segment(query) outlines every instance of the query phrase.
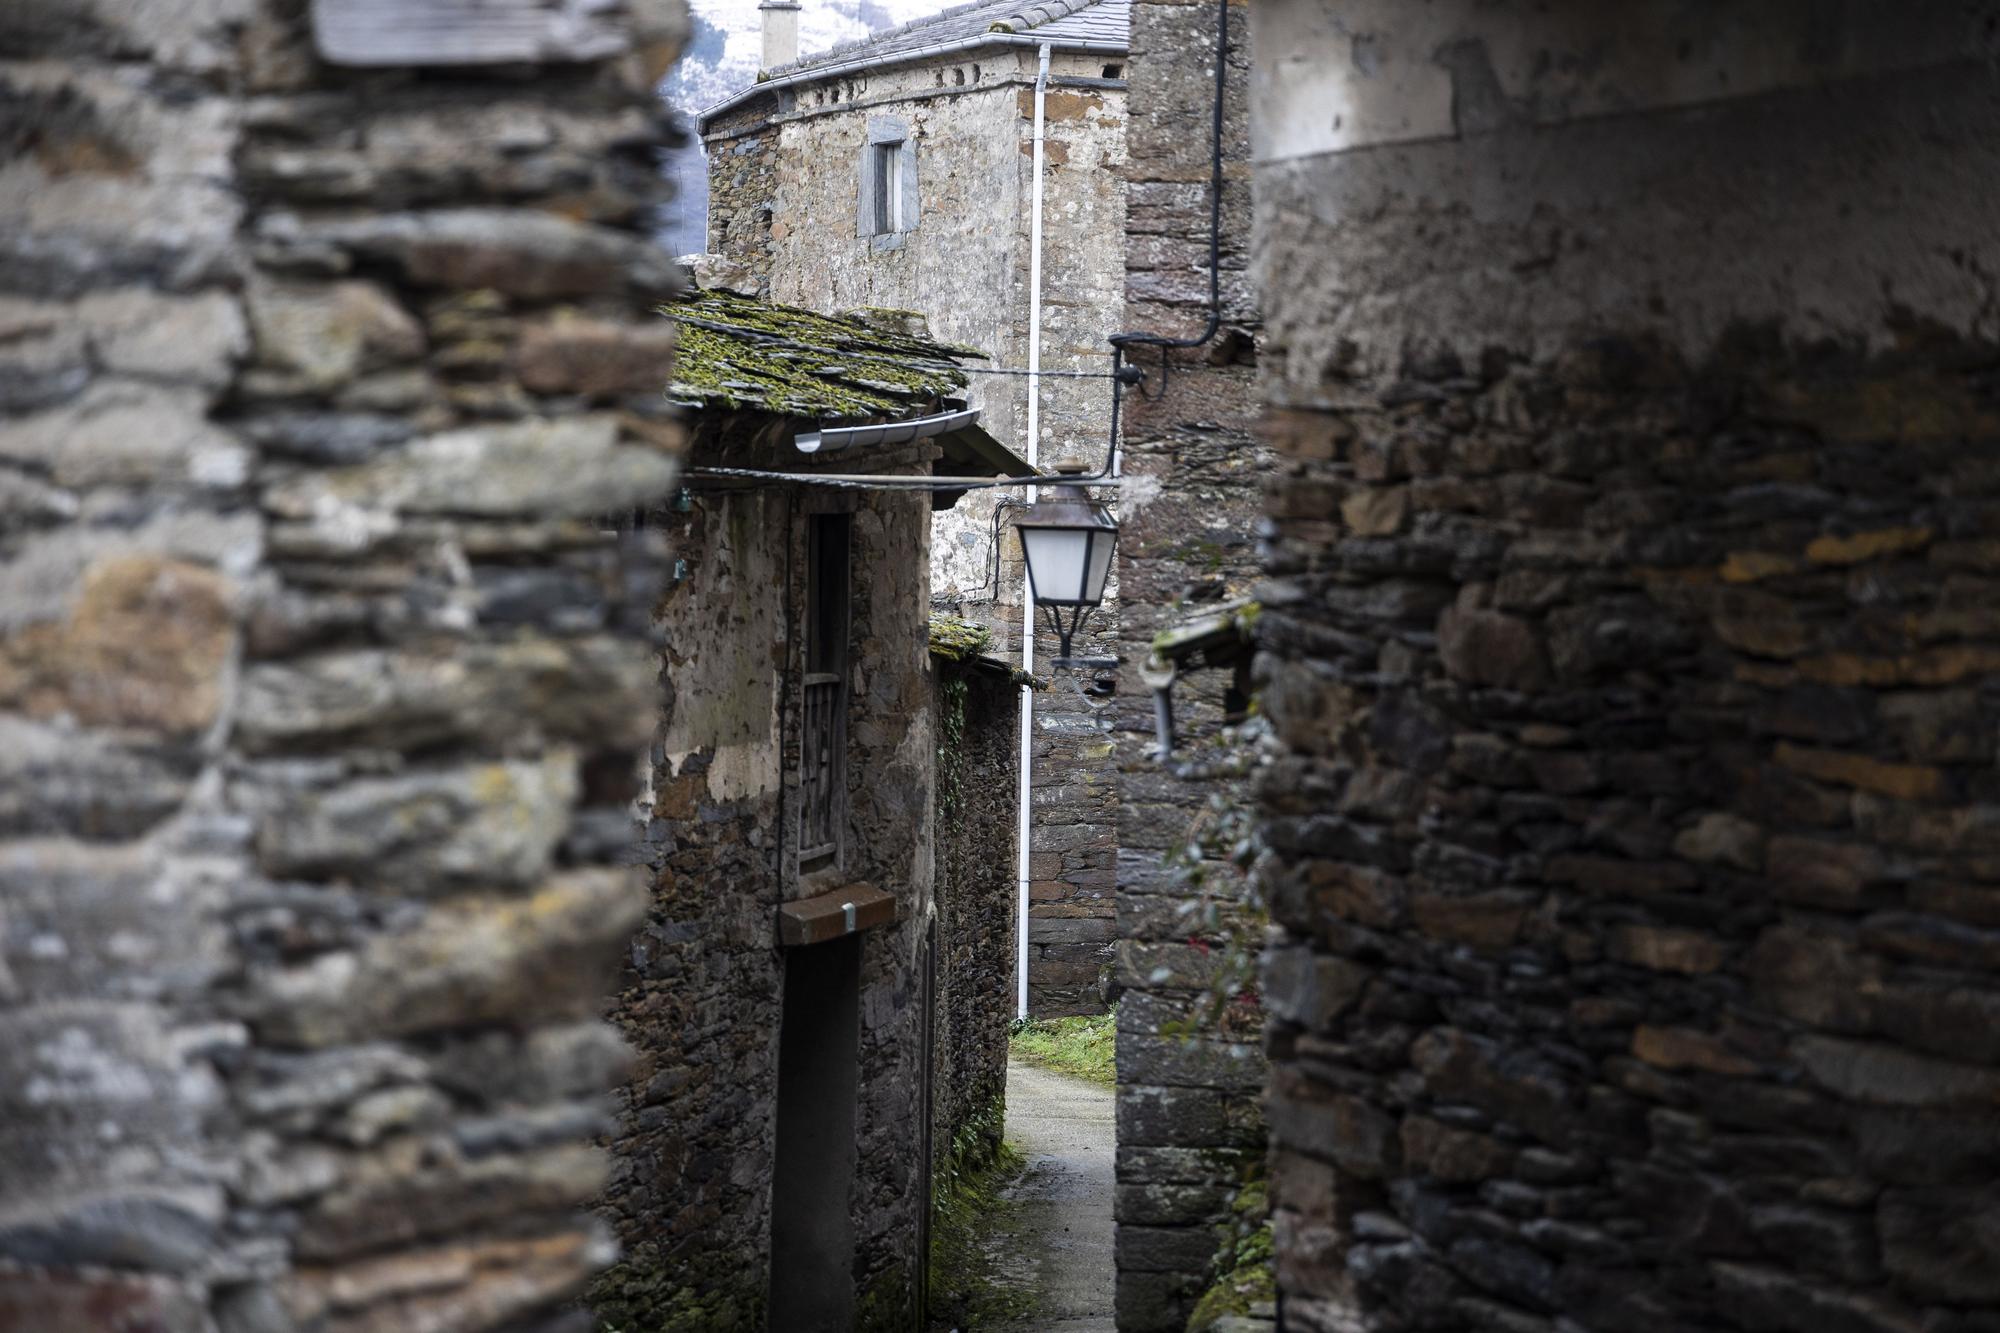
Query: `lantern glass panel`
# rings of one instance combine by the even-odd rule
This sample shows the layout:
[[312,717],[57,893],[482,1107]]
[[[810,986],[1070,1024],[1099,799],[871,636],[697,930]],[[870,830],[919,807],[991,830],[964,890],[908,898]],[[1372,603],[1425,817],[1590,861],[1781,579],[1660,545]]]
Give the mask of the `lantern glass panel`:
[[1091,534],[1092,538],[1087,570],[1087,577],[1083,595],[1085,601],[1094,604],[1102,601],[1115,544],[1115,530],[1100,530]]
[[1090,554],[1090,531],[1077,529],[1022,527],[1021,532],[1035,600],[1074,603],[1081,599],[1084,588],[1086,564]]

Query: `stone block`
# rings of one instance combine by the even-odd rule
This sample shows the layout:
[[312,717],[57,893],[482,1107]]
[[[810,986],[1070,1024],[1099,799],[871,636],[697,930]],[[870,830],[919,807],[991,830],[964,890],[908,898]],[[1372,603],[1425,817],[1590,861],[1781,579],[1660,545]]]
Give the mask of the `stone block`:
[[1215,1232],[1208,1226],[1154,1226],[1133,1223],[1118,1226],[1115,1239],[1115,1259],[1119,1272],[1203,1273],[1208,1270],[1217,1248]]
[[461,889],[527,887],[540,878],[567,827],[579,788],[574,755],[559,751],[539,761],[514,761],[347,782],[330,788],[281,791],[273,795],[257,834],[258,859],[267,872],[280,876],[353,878],[371,888],[437,896]]
[[1261,987],[1265,1006],[1277,1018],[1319,1032],[1329,1031],[1337,1020],[1352,1007],[1359,998],[1375,970],[1350,960],[1319,953],[1297,944],[1266,948],[1261,959]]
[[1988,1191],[1971,1187],[1919,1191],[1895,1190],[1884,1192],[1876,1213],[1886,1271],[1927,1299],[1954,1303],[1988,1305],[2000,1300],[2000,1207]]
[[23,1329],[143,1328],[161,1333],[209,1333],[214,1328],[208,1307],[197,1288],[174,1279],[101,1271],[80,1273],[39,1269],[0,1270],[0,1326]]
[[[0,1016],[0,1107],[10,1131],[0,1153],[0,1186],[11,1200],[42,1200],[43,1208],[9,1214],[25,1237],[48,1236],[41,1226],[61,1227],[65,1210],[79,1210],[77,1226],[89,1228],[93,1216],[114,1230],[127,1191],[137,1218],[147,1197],[212,1224],[219,1220],[219,1203],[212,1193],[188,1181],[187,1163],[178,1170],[161,1166],[152,1157],[107,1153],[99,1139],[74,1137],[69,1128],[77,1123],[118,1124],[123,1135],[168,1153],[194,1149],[206,1120],[222,1108],[223,1091],[209,1066],[190,1057],[191,1035],[175,1027],[162,1008],[147,1004],[70,1000],[18,1007]],[[185,1268],[206,1241],[170,1246]]]
[[350,1163],[339,1186],[304,1211],[295,1250],[307,1262],[341,1258],[431,1238],[466,1234],[511,1216],[563,1215],[586,1202],[603,1183],[607,1163],[600,1151],[584,1143],[568,1144],[534,1153],[471,1157],[456,1153],[446,1140],[422,1135],[401,1138]]
[[409,931],[378,937],[356,951],[328,954],[300,966],[257,969],[243,1001],[244,1016],[261,1041],[283,1047],[320,1047],[398,1035],[579,1018],[595,1013],[607,985],[608,964],[645,914],[647,895],[637,879],[623,871],[592,870],[561,875],[530,896],[500,900],[469,898],[438,905]]
[[1490,1136],[1449,1126],[1428,1117],[1414,1114],[1404,1117],[1398,1137],[1405,1166],[1444,1183],[1474,1183],[1506,1174],[1514,1153]]
[[256,665],[246,672],[236,734],[251,753],[280,753],[347,745],[423,751],[447,743],[470,743],[497,750],[570,743],[596,750],[638,750],[651,738],[659,668],[657,654],[643,641],[597,636],[562,640],[526,635],[499,642],[465,644],[447,650],[357,650]]
[[1227,1211],[1234,1188],[1233,1183],[1190,1185],[1120,1183],[1114,1189],[1114,1213],[1120,1226],[1203,1226]]
[[1475,684],[1520,691],[1533,691],[1547,684],[1551,678],[1547,652],[1530,621],[1496,612],[1466,610],[1455,606],[1445,609],[1437,625],[1440,658],[1454,677]]
[[66,616],[61,622],[30,625],[0,638],[0,701],[34,718],[68,717],[82,723],[184,736],[206,731],[219,716],[224,671],[235,645],[235,591],[229,579],[207,567],[154,556],[129,555],[103,558],[85,569]]
[[675,330],[663,319],[647,325],[631,325],[562,316],[551,322],[527,327],[513,353],[514,368],[523,385],[533,392],[577,394],[594,398],[663,393],[671,378]]
[[260,237],[280,255],[329,249],[392,265],[414,286],[462,289],[491,288],[512,297],[534,300],[634,294],[665,296],[676,289],[679,278],[671,259],[651,243],[635,235],[527,209],[465,208],[406,213],[379,213],[350,220],[302,221],[294,217],[267,216],[258,227]]
[[208,420],[208,394],[195,388],[158,386],[136,381],[100,379],[76,398],[50,410],[0,423],[0,458],[42,469],[59,485],[71,488],[102,486],[155,486],[167,489],[227,489],[241,485],[248,477],[250,455],[234,437]]
[[1800,1327],[1802,1320],[1831,1333],[1918,1333],[1927,1326],[1916,1312],[1890,1298],[1823,1287],[1776,1268],[1736,1263],[1718,1263],[1710,1266],[1718,1295],[1735,1323],[1756,1333],[1779,1333]]
[[128,746],[102,734],[63,725],[44,725],[0,714],[0,831],[15,836],[68,836],[97,841],[135,838],[160,824],[178,809],[198,777],[199,765],[196,755],[152,746]]
[[248,310],[254,339],[255,367],[247,386],[251,393],[269,396],[321,395],[367,373],[415,360],[424,354],[426,343],[423,327],[385,288],[370,282],[346,281],[323,284],[266,281],[249,289]]
[[1097,946],[1108,944],[1116,935],[1115,922],[1099,915],[1051,917],[1038,914],[1030,916],[1029,935],[1031,944],[1048,945],[1082,945]]
[[1613,959],[1658,971],[1698,975],[1716,971],[1729,959],[1732,950],[1726,942],[1700,931],[1632,924],[1616,926],[1609,933],[1606,943],[1606,954]]
[[235,859],[167,855],[144,843],[92,844],[53,839],[24,839],[0,844],[0,975],[11,975],[12,986],[43,1001],[103,999],[191,1004],[231,966],[221,914],[242,869]]
[[2000,1070],[1913,1054],[1893,1045],[1808,1035],[1794,1042],[1792,1052],[1810,1078],[1821,1087],[1849,1100],[1876,1105],[1933,1108],[1974,1105],[2000,1097]]
[[1120,1081],[1165,1087],[1254,1088],[1259,1082],[1264,1059],[1257,1045],[1175,1037],[1156,1038],[1121,1032],[1116,1048]]
[[675,458],[654,449],[619,444],[617,419],[601,415],[465,429],[427,437],[391,455],[350,468],[314,473],[278,484],[265,494],[265,506],[278,517],[326,526],[355,524],[358,511],[408,515],[439,515],[499,519],[529,517],[596,518],[659,499],[670,491],[679,473]]
[[1362,1098],[1334,1093],[1308,1081],[1280,1065],[1274,1068],[1264,1107],[1274,1141],[1291,1149],[1334,1162],[1342,1171],[1364,1179],[1379,1180],[1391,1177],[1399,1163],[1398,1127],[1394,1118]]

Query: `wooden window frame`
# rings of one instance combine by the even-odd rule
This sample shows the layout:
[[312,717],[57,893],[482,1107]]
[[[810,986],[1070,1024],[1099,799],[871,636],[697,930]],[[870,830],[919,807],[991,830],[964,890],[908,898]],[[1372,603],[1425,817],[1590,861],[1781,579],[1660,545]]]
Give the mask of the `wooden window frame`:
[[806,548],[806,607],[800,681],[799,777],[801,796],[797,829],[798,873],[807,874],[841,863],[846,815],[849,677],[853,561],[852,514],[839,512],[808,515],[804,537]]

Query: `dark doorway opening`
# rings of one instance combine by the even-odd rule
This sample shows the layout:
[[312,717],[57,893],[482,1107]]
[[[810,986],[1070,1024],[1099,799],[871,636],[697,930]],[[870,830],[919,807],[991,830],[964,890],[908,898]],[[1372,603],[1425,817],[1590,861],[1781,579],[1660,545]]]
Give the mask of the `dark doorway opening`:
[[933,917],[926,932],[921,977],[921,1086],[919,1108],[921,1119],[921,1141],[919,1159],[921,1175],[921,1207],[918,1218],[916,1305],[920,1328],[929,1315],[931,1246],[935,1172],[935,1073],[937,1044],[936,1017],[938,997],[938,921]]
[[855,1125],[858,1076],[858,1003],[861,937],[855,934],[832,942],[787,949],[780,1039],[775,1168],[773,1186],[770,1328],[807,1333],[849,1333],[853,1311],[853,1235],[849,1202],[855,1166]]

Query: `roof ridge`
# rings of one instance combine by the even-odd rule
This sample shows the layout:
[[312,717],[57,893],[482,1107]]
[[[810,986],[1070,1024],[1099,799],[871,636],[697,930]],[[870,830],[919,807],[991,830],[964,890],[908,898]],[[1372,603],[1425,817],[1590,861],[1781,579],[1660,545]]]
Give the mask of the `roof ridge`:
[[1105,4],[1108,0],[1033,0],[1025,5],[1019,0],[968,0],[929,15],[817,52],[762,72],[759,82],[808,72],[822,66],[840,63],[843,58],[866,52],[935,26],[950,29],[952,20],[982,11],[991,11],[995,18],[983,31],[1004,35],[1017,35]]
[[767,73],[774,77],[828,62],[829,58],[840,56],[973,10],[1003,7],[1009,0],[964,0],[964,2],[877,32],[806,55],[784,65],[772,67]]
[[1099,4],[1103,0],[1037,0],[1016,13],[996,22],[993,29],[1014,32],[1029,30],[1055,20],[1069,16]]

